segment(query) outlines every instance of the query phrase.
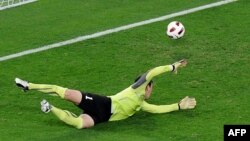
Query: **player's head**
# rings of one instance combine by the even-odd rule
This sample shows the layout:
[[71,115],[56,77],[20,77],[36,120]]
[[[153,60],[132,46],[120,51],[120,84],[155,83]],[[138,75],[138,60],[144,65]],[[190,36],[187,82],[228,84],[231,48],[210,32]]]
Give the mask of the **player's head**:
[[[151,95],[153,87],[153,81],[151,80],[147,85],[145,89],[145,99],[148,99]],[[137,82],[141,77],[141,75],[137,77],[134,82]]]

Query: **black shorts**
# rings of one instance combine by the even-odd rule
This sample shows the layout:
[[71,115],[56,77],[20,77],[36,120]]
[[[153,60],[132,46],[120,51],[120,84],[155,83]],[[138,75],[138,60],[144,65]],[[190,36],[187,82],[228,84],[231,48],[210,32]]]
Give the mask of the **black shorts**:
[[100,95],[83,92],[81,92],[82,94],[82,99],[78,107],[82,109],[84,114],[87,114],[93,118],[95,124],[108,121],[111,115],[111,98],[110,98],[106,96],[102,96]]

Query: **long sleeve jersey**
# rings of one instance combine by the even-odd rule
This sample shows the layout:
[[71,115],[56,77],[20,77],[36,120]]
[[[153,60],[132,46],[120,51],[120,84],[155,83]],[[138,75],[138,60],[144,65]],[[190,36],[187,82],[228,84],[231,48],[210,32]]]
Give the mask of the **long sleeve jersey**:
[[133,84],[127,88],[113,96],[108,96],[111,98],[112,102],[112,111],[111,109],[112,114],[109,120],[110,121],[121,120],[129,117],[133,115],[138,111],[141,110],[152,113],[165,113],[177,110],[179,109],[178,104],[178,103],[173,104],[169,105],[155,105],[147,103],[144,99],[145,99],[145,91],[146,87],[151,80],[156,76],[165,72],[171,71],[174,69],[172,65],[168,65],[164,66],[160,66],[152,69],[145,73]]

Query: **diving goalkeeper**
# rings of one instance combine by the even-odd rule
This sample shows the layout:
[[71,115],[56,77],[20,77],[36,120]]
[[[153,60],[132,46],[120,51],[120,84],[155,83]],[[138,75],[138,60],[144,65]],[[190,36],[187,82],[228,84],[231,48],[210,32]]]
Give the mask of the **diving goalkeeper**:
[[137,111],[141,110],[152,113],[166,113],[179,110],[192,109],[196,106],[196,102],[195,98],[190,98],[187,96],[180,101],[180,102],[169,105],[155,105],[147,103],[146,101],[151,95],[153,87],[153,83],[152,79],[156,76],[169,71],[176,72],[178,68],[186,66],[187,62],[186,60],[182,60],[170,65],[160,66],[150,70],[138,77],[132,85],[120,92],[115,95],[109,96],[103,96],[90,93],[82,91],[74,90],[54,85],[30,83],[24,80],[17,78],[15,80],[16,85],[23,89],[24,91],[33,90],[37,90],[46,93],[52,93],[57,95],[63,99],[70,101],[83,110],[83,113],[78,116],[66,110],[63,110],[52,105],[46,100],[41,101],[41,110],[46,113],[52,112],[56,116],[61,120],[67,124],[79,129],[92,127],[97,124],[102,122],[122,120],[134,115]]

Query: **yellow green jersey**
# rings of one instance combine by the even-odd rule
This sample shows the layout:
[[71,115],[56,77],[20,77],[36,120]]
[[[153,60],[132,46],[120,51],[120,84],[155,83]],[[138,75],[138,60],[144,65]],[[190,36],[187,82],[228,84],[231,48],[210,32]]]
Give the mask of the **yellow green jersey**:
[[167,66],[160,66],[152,69],[145,73],[133,84],[127,88],[113,96],[108,96],[111,98],[112,102],[112,111],[111,109],[112,114],[109,120],[110,121],[121,120],[129,117],[136,113],[137,111],[141,110],[152,113],[164,113],[174,111],[179,109],[178,104],[179,103],[177,103],[170,105],[156,105],[150,104],[145,101],[145,91],[146,87],[151,80],[156,76],[165,72],[171,71],[174,70],[174,66],[170,65],[165,65]]

